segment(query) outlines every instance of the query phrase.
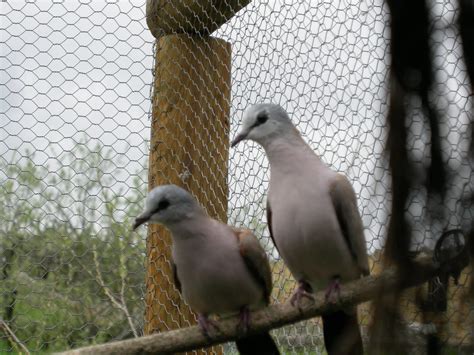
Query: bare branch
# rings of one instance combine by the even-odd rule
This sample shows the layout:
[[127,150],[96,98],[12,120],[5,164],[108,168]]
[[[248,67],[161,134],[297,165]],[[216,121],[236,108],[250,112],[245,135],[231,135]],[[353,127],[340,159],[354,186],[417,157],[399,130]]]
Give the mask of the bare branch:
[[[274,305],[251,314],[252,319],[250,333],[266,331],[318,316],[324,313],[338,308],[352,306],[368,301],[378,296],[382,290],[385,294],[400,288],[406,288],[418,285],[425,282],[435,276],[441,269],[438,263],[434,262],[431,256],[425,256],[414,259],[413,277],[401,285],[399,275],[393,267],[376,276],[371,276],[346,284],[342,287],[339,303],[333,304],[325,302],[324,292],[318,292],[315,296],[315,302],[309,305],[301,312],[296,308],[287,303]],[[129,354],[176,353],[214,345],[234,340],[241,336],[237,330],[238,319],[233,317],[219,321],[220,331],[209,339],[204,336],[197,326],[189,327],[153,335],[74,350],[63,353],[68,355],[79,354],[110,354],[114,353]]]
[[5,334],[11,343],[15,345],[20,351],[18,352],[21,354],[27,354],[29,355],[30,353],[26,346],[21,342],[15,334],[4,320],[0,319],[0,328]]
[[[124,256],[122,252],[119,259],[120,261],[120,269],[119,273],[121,281],[121,285],[120,296],[121,302],[124,308],[124,312],[127,318],[127,320],[133,333],[135,338],[139,337],[139,335],[136,329],[135,325],[131,316],[128,309],[125,297],[126,277],[126,270],[127,270],[125,257]],[[126,248],[123,244],[123,240],[119,240],[121,241],[121,249],[123,250]]]
[[125,314],[128,322],[133,333],[135,338],[139,337],[139,335],[133,322],[133,320],[130,314],[126,303],[125,296],[125,287],[126,283],[125,280],[125,276],[124,274],[121,278],[121,287],[120,296],[121,302],[123,306],[123,311]]
[[103,279],[99,261],[98,260],[97,251],[94,243],[92,249],[93,253],[93,257],[96,270],[96,280],[102,288],[104,292],[110,300],[115,307],[122,311],[125,315],[132,331],[135,337],[139,336],[130,314],[126,305],[123,292],[124,288],[123,279],[122,284],[121,301],[117,300],[110,289],[105,283]]

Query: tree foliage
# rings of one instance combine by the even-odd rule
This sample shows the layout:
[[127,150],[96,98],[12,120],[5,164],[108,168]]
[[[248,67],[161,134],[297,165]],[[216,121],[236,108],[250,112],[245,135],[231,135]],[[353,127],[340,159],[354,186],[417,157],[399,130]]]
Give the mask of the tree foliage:
[[[31,351],[52,351],[141,335],[144,309],[144,291],[145,231],[131,232],[132,218],[137,215],[146,192],[146,171],[137,172],[132,179],[118,171],[113,149],[99,146],[89,149],[85,139],[72,150],[61,154],[58,159],[42,165],[37,164],[34,153],[27,152],[12,159],[13,164],[0,159],[0,253],[0,317]],[[16,350],[17,345],[0,332],[0,352]]]

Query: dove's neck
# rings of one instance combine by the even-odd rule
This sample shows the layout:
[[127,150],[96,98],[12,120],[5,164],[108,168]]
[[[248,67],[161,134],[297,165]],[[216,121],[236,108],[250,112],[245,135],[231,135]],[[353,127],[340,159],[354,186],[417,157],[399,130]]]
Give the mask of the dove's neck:
[[186,217],[181,220],[171,224],[168,224],[167,227],[175,237],[182,239],[190,238],[197,234],[198,231],[208,224],[210,219],[202,209],[196,209],[186,215]]
[[263,145],[264,148],[268,157],[269,162],[272,169],[278,168],[291,169],[303,166],[307,163],[316,164],[323,164],[320,159],[303,139],[299,133],[295,130],[294,132],[289,132],[286,134],[275,138]]

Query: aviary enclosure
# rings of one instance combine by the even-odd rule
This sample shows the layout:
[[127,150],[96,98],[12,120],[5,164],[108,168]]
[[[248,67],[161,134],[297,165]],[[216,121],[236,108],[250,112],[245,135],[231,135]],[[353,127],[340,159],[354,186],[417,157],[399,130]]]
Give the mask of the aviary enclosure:
[[[191,326],[196,320],[171,283],[169,235],[160,227],[131,233],[131,225],[142,206],[148,187],[171,182],[189,189],[214,217],[255,231],[271,257],[274,278],[273,303],[283,306],[296,285],[268,237],[264,197],[268,184],[268,165],[263,150],[252,144],[233,149],[228,148],[244,109],[257,101],[282,104],[307,141],[329,166],[348,175],[356,191],[370,257],[373,279],[349,289],[344,302],[359,303],[360,322],[367,346],[376,353],[390,349],[393,353],[473,353],[472,287],[469,260],[473,227],[473,153],[474,7],[471,0],[401,1],[252,1],[139,0],[123,2],[0,2],[0,58],[0,353],[48,353],[107,343],[113,348],[89,348],[89,352],[104,351],[190,350],[190,343],[208,347],[195,353],[234,353],[233,344],[214,345],[233,336],[211,343],[184,333],[143,344],[140,336]],[[276,307],[274,320],[258,326],[271,328],[283,353],[324,354],[319,318],[286,319]],[[129,338],[130,349],[115,343]]]

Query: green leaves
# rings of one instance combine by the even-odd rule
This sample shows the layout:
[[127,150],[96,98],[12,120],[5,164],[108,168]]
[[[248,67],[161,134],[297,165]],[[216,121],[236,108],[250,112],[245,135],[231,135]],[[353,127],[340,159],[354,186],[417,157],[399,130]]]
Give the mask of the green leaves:
[[[132,220],[139,211],[146,192],[146,169],[132,174],[118,171],[114,149],[96,145],[91,149],[89,137],[84,137],[73,150],[63,153],[49,164],[39,165],[35,163],[35,155],[29,152],[13,157],[9,164],[0,158],[0,241],[0,314],[4,313],[13,299],[13,316],[8,321],[10,327],[30,351],[62,350],[72,347],[132,336],[141,332],[144,309],[144,272],[145,231],[131,232]],[[0,351],[9,349],[12,345],[0,343]]]

